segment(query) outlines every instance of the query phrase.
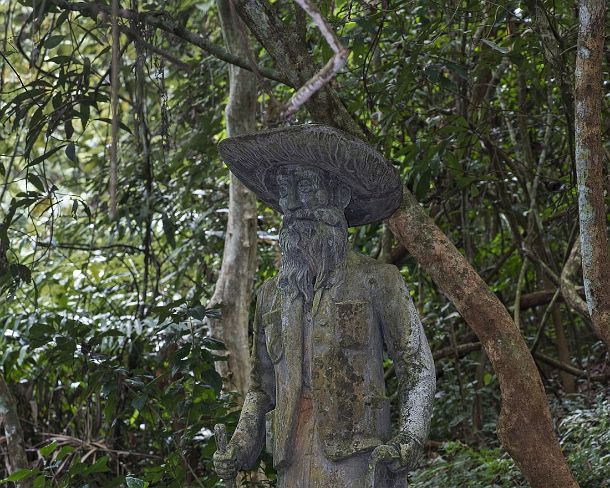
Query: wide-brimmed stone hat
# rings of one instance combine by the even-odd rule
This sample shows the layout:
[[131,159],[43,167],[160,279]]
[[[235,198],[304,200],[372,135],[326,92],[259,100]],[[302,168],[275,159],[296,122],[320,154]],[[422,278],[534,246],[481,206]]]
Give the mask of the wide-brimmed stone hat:
[[266,204],[280,212],[278,188],[276,178],[279,167],[287,166],[310,166],[326,171],[351,188],[351,200],[345,211],[348,225],[355,226],[379,221],[391,215],[401,205],[402,187],[398,172],[380,153],[356,137],[329,126],[313,124],[305,124],[224,139],[219,144],[219,152],[231,171]]

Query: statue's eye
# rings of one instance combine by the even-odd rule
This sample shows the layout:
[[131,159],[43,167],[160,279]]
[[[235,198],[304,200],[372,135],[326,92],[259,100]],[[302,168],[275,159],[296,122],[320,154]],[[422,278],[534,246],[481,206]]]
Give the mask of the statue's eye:
[[298,187],[299,191],[305,193],[311,192],[313,190],[313,186],[311,182],[308,180],[299,180]]

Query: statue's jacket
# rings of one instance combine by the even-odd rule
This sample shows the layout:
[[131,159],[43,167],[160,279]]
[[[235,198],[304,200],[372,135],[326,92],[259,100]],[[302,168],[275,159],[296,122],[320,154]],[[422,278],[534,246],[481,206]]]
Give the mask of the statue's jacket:
[[[394,363],[399,385],[400,429],[416,435],[423,441],[427,435],[432,398],[434,394],[434,365],[422,327],[404,281],[396,267],[350,252],[348,256],[344,280],[333,288],[316,293],[309,320],[311,350],[303,358],[301,306],[295,306],[293,314],[289,304],[284,303],[275,278],[264,283],[258,293],[252,354],[251,383],[235,438],[238,443],[248,429],[257,439],[245,464],[252,464],[259,455],[264,435],[278,469],[290,463],[300,399],[305,389],[311,396],[320,444],[327,458],[333,461],[339,461],[360,452],[372,451],[375,446],[386,443],[393,435],[390,420],[390,403],[385,390],[383,361],[385,350]],[[309,374],[301,372],[310,360]],[[261,423],[266,413],[266,428]]]

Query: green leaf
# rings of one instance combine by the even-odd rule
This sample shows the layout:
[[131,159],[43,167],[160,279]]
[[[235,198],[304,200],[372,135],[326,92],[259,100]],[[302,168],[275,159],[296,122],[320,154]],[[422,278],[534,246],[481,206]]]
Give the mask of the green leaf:
[[131,476],[127,476],[125,479],[128,488],[147,488],[149,485],[149,483],[145,481]]
[[15,472],[8,477],[2,480],[2,482],[16,482],[21,481],[27,478],[32,476],[34,474],[33,470],[29,469],[22,469]]
[[131,403],[133,407],[139,411],[141,411],[148,400],[148,397],[145,395],[140,395],[134,399]]
[[52,49],[59,45],[64,39],[64,35],[53,35],[48,38],[45,43],[45,47],[48,49]]
[[63,446],[59,452],[56,457],[56,460],[60,461],[70,454],[75,451],[75,448],[71,446]]
[[57,449],[58,445],[56,441],[53,441],[49,444],[41,448],[40,451],[41,456],[46,457],[52,453]]
[[90,117],[90,109],[89,102],[85,102],[80,104],[80,117],[82,125],[84,130]]
[[223,342],[218,340],[211,337],[206,337],[202,340],[202,344],[209,349],[214,350],[226,350],[226,348]]
[[31,270],[27,266],[20,264],[11,264],[10,269],[11,273],[15,279],[18,279],[27,283],[31,283]]
[[[119,122],[119,127],[124,130],[130,134],[132,134],[130,128],[123,123],[121,122]],[[112,124],[112,120],[109,118],[97,118],[99,119],[94,119],[96,120],[105,122],[109,124]]]
[[92,214],[90,209],[86,203],[82,200],[80,202],[83,207],[86,214],[89,220],[93,219],[92,218]]
[[487,39],[481,39],[482,42],[486,44],[493,49],[498,51],[506,55],[509,51],[509,49],[502,47],[498,45],[492,41]]
[[43,183],[41,179],[36,175],[32,173],[28,173],[27,178],[28,182],[30,183],[40,191],[43,192],[45,191]]
[[74,134],[74,130],[72,122],[70,118],[69,118],[64,121],[64,127],[67,139],[71,139],[73,134]]
[[90,81],[91,63],[90,59],[88,57],[84,57],[83,64],[83,70],[82,75],[83,85],[85,89],[89,88]]
[[64,10],[59,16],[56,21],[55,25],[55,29],[58,29],[68,17],[70,13],[70,11],[68,10]]
[[58,146],[48,151],[42,155],[37,157],[30,162],[26,167],[31,167],[36,165],[39,164],[47,159],[52,155],[55,153],[64,146]]
[[76,154],[75,150],[75,146],[73,142],[71,142],[66,146],[65,151],[65,153],[70,160],[75,163],[77,162]]
[[210,310],[208,309],[202,305],[195,305],[187,310],[187,314],[188,316],[197,320],[204,320],[205,317],[211,315],[207,312]]
[[177,248],[176,247],[175,232],[176,231],[175,226],[173,220],[170,219],[166,213],[162,213],[162,222],[164,233],[168,242],[173,249]]
[[109,456],[103,456],[97,460],[93,466],[92,466],[87,470],[88,474],[100,473],[109,471],[109,469],[107,465],[109,460]]
[[36,477],[33,483],[33,488],[44,488],[46,483],[46,479],[44,475],[40,475]]
[[19,105],[23,102],[29,99],[33,102],[35,100],[42,94],[46,91],[44,87],[38,87],[40,88],[35,88],[27,90],[14,97],[10,102],[14,105]]
[[72,60],[72,56],[60,55],[49,59],[48,61],[57,64],[64,64],[68,63]]

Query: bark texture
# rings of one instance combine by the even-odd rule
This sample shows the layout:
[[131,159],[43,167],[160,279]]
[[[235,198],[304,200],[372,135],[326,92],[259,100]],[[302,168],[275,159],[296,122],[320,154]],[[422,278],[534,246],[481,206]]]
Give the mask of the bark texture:
[[[396,236],[456,306],[480,339],[499,378],[502,391],[502,410],[498,428],[499,437],[509,453],[514,458],[533,488],[564,487],[578,487],[570,472],[555,435],[543,386],[535,364],[524,340],[505,308],[449,240],[425,213],[413,196],[405,189],[403,208],[388,220]],[[278,68],[296,87],[311,77],[314,66],[304,44],[298,42],[296,29],[287,28],[267,0],[236,0],[238,11],[252,32],[276,62]],[[348,112],[331,87],[325,86],[306,105],[314,121],[328,124],[364,138],[365,134]]]
[[[0,373],[0,427],[4,425],[4,430],[7,446],[7,456],[5,460],[6,465],[9,475],[17,471],[30,468],[27,458],[22,428],[18,415],[16,403],[3,376]],[[16,484],[17,488],[30,488],[32,484],[31,480],[24,480]]]
[[602,141],[601,112],[603,95],[602,82],[604,35],[606,4],[605,0],[582,0],[579,5],[579,25],[575,77],[575,121],[576,163],[583,276],[587,303],[594,330],[610,351],[610,259],[607,230],[607,209],[604,197],[603,154]]
[[[226,363],[218,363],[220,372],[228,383],[224,383],[228,389],[235,389],[246,395],[249,369],[249,347],[248,326],[249,310],[256,266],[256,230],[257,225],[256,196],[231,174],[230,179],[230,192],[228,220],[221,271],[209,306],[221,305],[222,318],[210,320],[211,334],[225,343],[229,357]],[[226,108],[226,123],[228,136],[234,136],[255,131],[257,91],[256,77],[252,73],[233,65],[229,65],[230,90],[228,104]],[[234,12],[230,0],[217,0],[225,43],[228,51],[241,57],[248,58],[245,28]]]

